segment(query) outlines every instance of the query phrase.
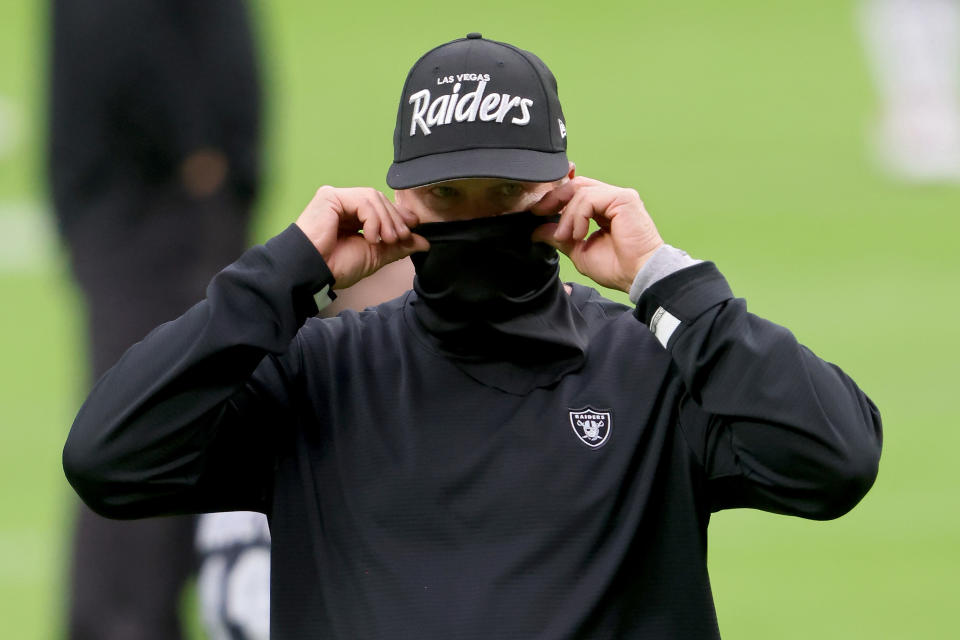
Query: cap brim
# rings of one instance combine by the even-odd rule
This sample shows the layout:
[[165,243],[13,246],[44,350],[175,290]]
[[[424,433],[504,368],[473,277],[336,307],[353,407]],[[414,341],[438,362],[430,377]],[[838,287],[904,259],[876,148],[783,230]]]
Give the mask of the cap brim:
[[386,183],[393,189],[406,189],[448,180],[468,178],[500,178],[531,182],[549,182],[558,180],[568,173],[569,165],[565,151],[555,152],[545,152],[526,149],[499,149],[479,148],[428,155],[392,164],[388,171]]

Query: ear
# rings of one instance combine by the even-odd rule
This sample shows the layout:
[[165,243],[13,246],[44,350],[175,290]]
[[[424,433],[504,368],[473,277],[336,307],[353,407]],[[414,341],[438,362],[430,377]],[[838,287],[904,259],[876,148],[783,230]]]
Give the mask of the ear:
[[571,180],[574,179],[576,172],[576,166],[574,162],[571,161],[567,164],[569,164],[569,170],[567,176],[567,178]]
[[406,191],[408,190],[403,189],[394,190],[394,196],[393,200],[395,204],[399,205],[404,206],[404,201],[406,197]]

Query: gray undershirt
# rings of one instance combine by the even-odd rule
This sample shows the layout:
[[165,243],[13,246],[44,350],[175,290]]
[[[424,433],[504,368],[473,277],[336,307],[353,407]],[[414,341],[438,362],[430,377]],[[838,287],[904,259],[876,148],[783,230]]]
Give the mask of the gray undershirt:
[[632,303],[637,304],[643,292],[654,283],[675,272],[702,262],[702,260],[692,258],[684,251],[668,244],[664,244],[656,250],[636,275],[629,292],[629,298]]

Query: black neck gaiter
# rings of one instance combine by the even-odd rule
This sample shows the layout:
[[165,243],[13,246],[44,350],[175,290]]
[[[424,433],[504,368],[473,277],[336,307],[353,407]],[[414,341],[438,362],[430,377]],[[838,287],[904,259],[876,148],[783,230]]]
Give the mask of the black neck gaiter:
[[556,284],[559,265],[557,251],[547,244],[531,242],[530,237],[536,227],[550,220],[525,212],[490,217],[419,225],[415,230],[431,243],[430,251],[411,255],[417,274],[414,286],[417,293],[435,312],[454,322],[475,322],[502,321],[537,309],[542,302],[541,298]]
[[431,242],[431,250],[411,255],[416,271],[412,308],[418,321],[428,334],[433,347],[454,358],[460,368],[479,381],[509,391],[546,386],[582,365],[586,348],[586,322],[569,299],[558,276],[559,262],[556,250],[544,243],[532,243],[530,236],[538,225],[557,220],[523,212],[459,221],[422,224],[414,230]]

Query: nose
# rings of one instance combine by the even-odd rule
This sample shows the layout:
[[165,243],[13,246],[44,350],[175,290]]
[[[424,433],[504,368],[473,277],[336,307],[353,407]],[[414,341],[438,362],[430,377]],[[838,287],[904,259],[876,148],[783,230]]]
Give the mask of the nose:
[[463,198],[459,205],[455,213],[457,219],[470,219],[496,216],[513,211],[508,210],[503,203],[486,197],[477,196]]

